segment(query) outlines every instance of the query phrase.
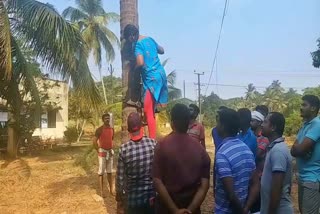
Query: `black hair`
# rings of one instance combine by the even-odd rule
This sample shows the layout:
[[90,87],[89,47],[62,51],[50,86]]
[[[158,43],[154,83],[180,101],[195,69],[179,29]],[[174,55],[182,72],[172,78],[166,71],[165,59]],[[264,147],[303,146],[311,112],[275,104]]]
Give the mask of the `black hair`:
[[174,126],[175,131],[179,132],[180,133],[186,133],[188,129],[190,118],[190,114],[189,109],[186,105],[178,103],[179,104],[174,105],[174,106],[171,110],[170,116],[171,114],[171,120]]
[[283,135],[285,126],[285,119],[283,115],[284,114],[282,114],[278,112],[271,112],[269,117],[269,122],[270,120],[271,125],[276,127],[275,132],[281,136]]
[[124,35],[124,39],[128,39],[131,36],[135,36],[139,35],[139,30],[136,26],[132,24],[129,24],[125,26],[123,34]]
[[259,105],[257,106],[256,106],[255,110],[259,112],[266,117],[269,113],[269,110],[267,106],[265,105]]
[[223,126],[225,131],[228,135],[232,137],[236,136],[239,131],[240,127],[240,120],[239,115],[235,110],[227,108],[217,112],[219,117],[218,116],[219,123]]
[[251,118],[251,111],[249,109],[245,108],[242,108],[238,110],[238,114],[241,122],[242,124],[240,125],[244,126],[244,125],[249,127],[250,126]]
[[320,101],[318,97],[314,95],[306,95],[302,97],[302,100],[308,102],[311,106],[316,108],[316,113],[318,113],[320,108]]
[[109,116],[110,118],[110,114],[108,113],[104,113],[101,118],[102,118],[102,121],[105,117]]
[[189,107],[189,108],[193,108],[198,115],[200,112],[200,110],[198,106],[194,104],[190,104]]
[[224,110],[229,108],[225,106],[221,106],[218,108],[218,111]]

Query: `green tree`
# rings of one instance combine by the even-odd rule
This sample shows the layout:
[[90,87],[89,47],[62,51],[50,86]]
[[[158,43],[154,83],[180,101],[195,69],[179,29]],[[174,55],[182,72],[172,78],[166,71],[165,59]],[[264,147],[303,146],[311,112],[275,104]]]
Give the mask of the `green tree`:
[[[113,12],[107,13],[103,8],[101,0],[76,0],[77,8],[69,7],[64,10],[62,14],[65,18],[67,18],[72,22],[76,23],[81,33],[82,37],[86,44],[88,48],[90,53],[92,53],[96,64],[97,64],[99,69],[100,79],[102,79],[101,69],[102,65],[102,49],[106,50],[105,51],[106,62],[110,62],[113,61],[115,56],[114,45],[119,45],[119,41],[116,35],[107,27],[110,22],[119,22],[119,15]],[[102,84],[105,102],[107,103],[106,88],[102,80]]]
[[[35,0],[8,0],[6,1],[0,1],[0,56],[1,60],[0,67],[0,97],[6,100],[9,112],[8,143],[8,154],[12,157],[16,157],[17,138],[17,125],[22,104],[22,97],[19,91],[19,87],[23,87],[37,104],[38,114],[40,111],[40,97],[37,89],[32,71],[32,67],[25,56],[22,50],[22,45],[33,51],[36,57],[42,61],[48,71],[53,72],[60,75],[62,79],[72,80],[73,86],[78,92],[87,98],[89,103],[96,105],[100,102],[100,97],[88,67],[86,60],[88,54],[83,41],[77,27],[65,21],[57,12],[52,5],[42,3]],[[19,40],[24,41],[23,45],[19,44]]]
[[268,106],[269,107],[271,111],[277,111],[281,112],[286,108],[287,104],[283,102],[284,100],[284,88],[281,87],[281,82],[278,80],[276,80],[272,82],[272,83],[266,90],[264,94],[264,104]]
[[[176,81],[177,75],[176,70],[174,70],[167,74],[168,92],[168,96],[169,102],[178,99],[180,99],[182,95],[181,89],[177,88],[176,87]],[[162,62],[162,66],[165,67],[167,64],[169,60],[170,59],[167,59]]]
[[317,68],[319,68],[320,66],[320,38],[317,40],[318,44],[318,49],[315,51],[311,53],[311,54],[313,61],[313,66]]

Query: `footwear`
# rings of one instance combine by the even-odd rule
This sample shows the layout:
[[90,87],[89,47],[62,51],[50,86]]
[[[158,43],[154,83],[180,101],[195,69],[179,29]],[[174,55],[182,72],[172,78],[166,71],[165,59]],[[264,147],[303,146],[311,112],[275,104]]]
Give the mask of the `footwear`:
[[125,103],[131,106],[134,106],[140,108],[141,108],[141,103],[139,101],[135,102],[130,99],[131,100],[129,100]]

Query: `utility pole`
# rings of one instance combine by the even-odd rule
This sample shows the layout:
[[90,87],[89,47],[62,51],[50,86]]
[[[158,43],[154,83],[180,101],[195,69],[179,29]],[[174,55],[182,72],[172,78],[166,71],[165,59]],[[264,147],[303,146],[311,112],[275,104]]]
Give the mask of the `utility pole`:
[[198,77],[198,84],[197,82],[198,88],[198,103],[200,112],[199,113],[199,121],[201,124],[201,85],[200,76],[205,74],[204,73],[204,72],[199,73],[198,71],[197,73],[195,69],[194,71],[194,75],[195,73]]
[[114,101],[113,99],[114,95],[113,97],[113,77],[114,69],[111,63],[108,69],[109,73],[110,73],[111,81],[111,101],[112,105]]
[[183,96],[185,99],[185,79],[183,82]]

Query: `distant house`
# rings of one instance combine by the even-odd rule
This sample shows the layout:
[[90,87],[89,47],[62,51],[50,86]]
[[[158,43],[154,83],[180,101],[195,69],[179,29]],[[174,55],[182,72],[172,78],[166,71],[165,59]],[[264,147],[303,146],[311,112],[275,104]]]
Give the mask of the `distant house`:
[[[66,82],[48,79],[46,78],[40,78],[36,80],[37,86],[40,92],[46,90],[46,93],[48,96],[45,103],[42,107],[42,111],[41,118],[39,122],[38,128],[34,131],[33,136],[38,136],[42,139],[62,139],[67,126],[68,126],[68,85]],[[8,119],[8,114],[5,108],[5,100],[0,100],[0,128],[5,129]]]

